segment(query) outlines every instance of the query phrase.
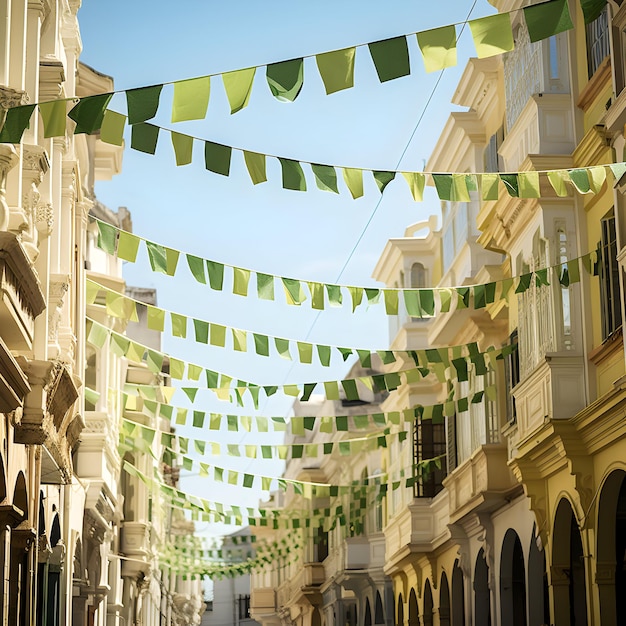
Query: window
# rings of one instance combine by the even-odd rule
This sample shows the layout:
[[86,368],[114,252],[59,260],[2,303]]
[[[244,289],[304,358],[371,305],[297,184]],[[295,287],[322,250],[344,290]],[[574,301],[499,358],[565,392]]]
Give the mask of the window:
[[320,525],[317,530],[317,533],[314,539],[316,548],[316,562],[321,563],[327,558],[329,551],[329,539],[328,532],[324,530],[323,525]]
[[617,250],[615,216],[611,214],[601,220],[601,239],[598,252],[600,283],[602,327],[602,336],[603,340],[607,338],[621,326],[620,294],[619,283],[619,268],[617,258]]
[[[506,357],[504,361],[507,395],[506,394],[507,412],[507,421],[510,423],[516,423],[516,412],[515,401],[511,391],[520,381],[519,352],[517,349]],[[509,344],[517,346],[517,329],[510,335]]]
[[484,172],[500,172],[498,150],[504,138],[504,130],[502,126],[498,131],[492,135],[484,151]]
[[[414,462],[415,466],[422,461],[433,459],[445,455],[447,446],[445,432],[445,425],[443,421],[436,423],[434,419],[420,419],[414,423],[413,435],[414,451]],[[416,470],[414,474],[415,478],[414,487],[414,497],[434,497],[443,489],[442,482],[446,474],[446,466],[445,459],[440,459],[440,468],[432,468],[427,474],[421,474]]]
[[250,595],[240,595],[238,598],[238,615],[239,621],[246,620],[250,618],[249,614],[250,608]]
[[590,79],[610,52],[609,43],[608,16],[607,7],[605,7],[600,14],[597,19],[586,25],[587,49],[588,75]]
[[414,263],[411,267],[411,288],[415,289],[426,288],[426,269],[422,263]]

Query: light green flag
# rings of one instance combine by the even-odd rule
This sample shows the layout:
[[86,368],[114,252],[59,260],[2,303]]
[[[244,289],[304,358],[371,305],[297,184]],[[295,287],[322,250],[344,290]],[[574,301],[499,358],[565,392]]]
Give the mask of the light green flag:
[[265,182],[267,181],[266,170],[266,156],[262,154],[243,150],[244,160],[251,180],[254,185]]
[[267,65],[266,70],[266,78],[272,94],[279,100],[285,102],[293,102],[298,97],[303,85],[303,71],[304,67],[302,58],[299,58]]
[[548,171],[547,174],[548,179],[556,194],[560,197],[566,197],[568,194],[568,190],[566,182],[570,179],[567,170],[555,170],[553,171]]
[[423,56],[425,68],[428,73],[440,70],[457,65],[457,52],[456,47],[457,41],[455,25],[452,25],[417,33],[417,41]]
[[39,107],[44,127],[44,138],[64,136],[66,131],[67,100],[56,100],[54,101],[46,102],[39,104]]
[[118,258],[134,263],[136,259],[140,242],[140,238],[131,233],[124,231],[119,231],[119,235],[117,253]]
[[222,74],[222,79],[231,110],[231,114],[236,113],[248,105],[255,74],[256,67],[233,71]]
[[499,184],[500,180],[498,175],[494,173],[485,173],[480,175],[480,183],[482,200],[489,201],[498,200],[499,196]]
[[527,172],[519,172],[518,176],[519,186],[519,194],[520,198],[540,198],[540,190],[539,173],[535,171],[529,171]]
[[316,61],[319,72],[324,84],[327,95],[346,89],[354,87],[354,64],[356,49],[353,47],[344,49],[320,54],[316,55]]
[[344,180],[354,200],[363,196],[363,172],[361,169],[347,168],[343,168],[342,172]]
[[208,107],[210,92],[210,77],[206,76],[198,78],[175,82],[172,109],[172,116],[171,121],[174,123],[182,121],[197,120],[204,119],[206,115]]
[[234,267],[233,270],[233,294],[243,296],[247,296],[249,279],[250,279],[250,271],[242,268]]
[[514,43],[510,18],[509,13],[502,13],[474,20],[468,22],[472,35],[478,58],[484,58],[510,51],[514,49]]
[[190,164],[192,160],[193,142],[193,137],[175,132],[171,130],[171,138],[175,154],[176,164],[177,166],[181,166]]
[[423,173],[417,172],[401,172],[408,185],[414,201],[419,202],[423,201],[423,192],[425,184],[425,177]]
[[114,111],[107,109],[104,114],[102,125],[100,131],[100,139],[104,142],[113,145],[121,146],[123,142],[123,135],[127,117],[124,115]]

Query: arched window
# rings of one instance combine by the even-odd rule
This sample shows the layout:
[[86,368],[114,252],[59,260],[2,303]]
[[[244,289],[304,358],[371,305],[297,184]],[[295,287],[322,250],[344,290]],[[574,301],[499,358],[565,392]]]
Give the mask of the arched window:
[[417,289],[426,287],[426,269],[422,263],[416,262],[411,267],[411,288]]

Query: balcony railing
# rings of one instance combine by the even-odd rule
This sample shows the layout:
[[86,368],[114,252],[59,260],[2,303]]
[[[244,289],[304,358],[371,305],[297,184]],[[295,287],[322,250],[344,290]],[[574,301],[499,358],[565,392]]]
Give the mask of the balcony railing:
[[588,73],[590,78],[592,77],[603,61],[610,53],[610,49],[608,19],[607,7],[605,7],[596,20],[586,25],[587,49]]

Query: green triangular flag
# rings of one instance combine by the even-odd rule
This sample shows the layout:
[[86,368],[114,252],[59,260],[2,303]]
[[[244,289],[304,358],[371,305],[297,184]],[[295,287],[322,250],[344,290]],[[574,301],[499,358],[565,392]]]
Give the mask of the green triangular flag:
[[367,44],[377,72],[380,82],[384,82],[402,77],[410,74],[410,65],[408,51],[407,40],[405,36],[402,36]]
[[455,25],[452,25],[417,33],[417,41],[423,56],[425,68],[428,73],[440,70],[457,65],[457,57],[456,46],[457,42]]
[[396,173],[388,171],[373,171],[372,173],[380,192],[383,193],[388,184],[395,178]]
[[326,94],[334,93],[345,89],[352,88],[354,84],[354,64],[356,49],[352,47],[344,49],[333,51],[316,55],[316,61],[319,72],[325,86]]
[[284,189],[299,191],[307,191],[306,182],[303,170],[299,162],[289,159],[278,157],[282,170],[282,185]]
[[334,167],[327,165],[311,164],[311,168],[314,174],[317,186],[320,190],[338,193],[337,182],[337,175]]
[[205,165],[206,169],[215,173],[225,176],[229,176],[232,150],[232,148],[228,146],[208,141],[205,141]]
[[131,131],[131,148],[148,154],[154,155],[156,151],[160,127],[147,123],[138,123],[133,125]]
[[81,133],[91,134],[99,130],[102,125],[106,108],[112,96],[110,93],[86,97],[82,98],[76,106],[68,113],[68,117],[76,122],[76,127],[73,134],[83,134]]
[[6,111],[6,116],[0,132],[0,143],[20,143],[23,133],[29,125],[29,122],[36,105],[29,105],[12,108]]
[[359,169],[349,168],[343,168],[343,178],[351,194],[353,199],[356,199],[363,196],[363,171]]
[[129,124],[132,125],[152,119],[156,114],[158,108],[160,95],[163,85],[156,85],[135,89],[127,90],[126,94]]
[[222,74],[222,78],[232,114],[236,113],[248,105],[256,69],[256,67],[238,70]]
[[502,13],[474,20],[468,22],[472,35],[478,58],[485,58],[513,50],[514,46],[514,42],[510,17],[509,13]]
[[573,24],[569,13],[567,0],[552,0],[549,2],[544,2],[529,6],[523,8],[524,16],[529,36],[531,42],[536,42],[573,28]]
[[266,156],[263,154],[247,151],[243,151],[245,163],[251,180],[254,185],[267,181],[266,170]]
[[197,120],[204,119],[207,112],[210,94],[210,77],[207,76],[186,80],[174,82],[174,90],[171,121],[174,123],[182,121]]
[[626,163],[620,162],[621,163],[610,164],[609,167],[612,172],[616,182],[619,182],[626,172]]
[[281,101],[288,102],[293,102],[298,96],[302,88],[303,82],[303,59],[299,58],[267,65],[266,72],[266,78],[272,94]]
[[61,136],[65,135],[66,129],[67,99],[40,103],[39,107],[44,127],[44,137],[49,138]]
[[193,142],[193,137],[191,136],[171,131],[171,139],[175,154],[176,165],[179,166],[190,164],[192,160]]

